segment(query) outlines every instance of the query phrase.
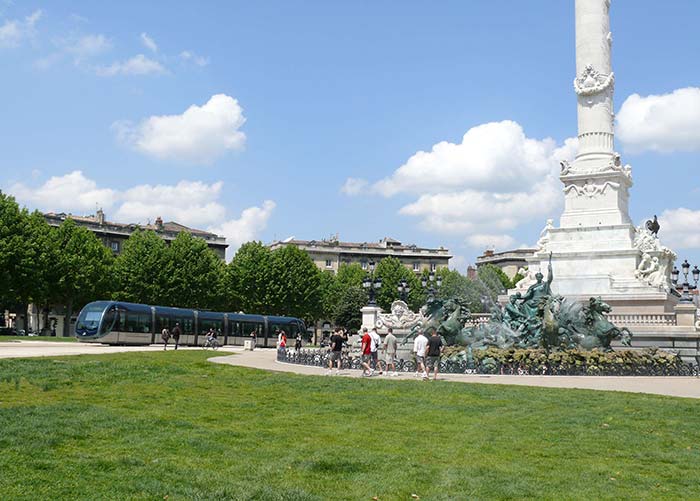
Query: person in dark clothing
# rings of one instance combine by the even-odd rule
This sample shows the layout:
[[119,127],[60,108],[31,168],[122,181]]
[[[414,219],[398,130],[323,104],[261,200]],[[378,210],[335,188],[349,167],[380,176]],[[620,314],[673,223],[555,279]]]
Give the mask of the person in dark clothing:
[[295,350],[298,351],[302,348],[302,338],[301,333],[297,333],[295,340]]
[[161,334],[161,338],[164,344],[164,351],[167,351],[167,345],[169,340],[171,336],[170,332],[166,326],[162,330]]
[[173,329],[171,334],[175,344],[175,350],[179,349],[178,348],[180,336],[182,332],[179,323],[176,323],[174,328]]
[[341,368],[342,362],[342,351],[344,340],[340,328],[336,328],[333,334],[330,339],[330,344],[331,350],[329,360],[329,366],[327,374],[330,375],[335,362],[336,366],[335,374],[339,374]]
[[432,368],[434,376],[433,379],[436,381],[439,369],[440,360],[444,345],[442,339],[438,334],[436,329],[433,328],[430,336],[428,340],[427,351],[427,366],[426,370],[429,376],[429,373]]

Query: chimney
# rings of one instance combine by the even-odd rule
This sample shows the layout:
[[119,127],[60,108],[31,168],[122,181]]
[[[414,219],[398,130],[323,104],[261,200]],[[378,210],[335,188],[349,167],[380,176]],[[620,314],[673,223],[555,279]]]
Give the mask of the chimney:
[[161,217],[159,216],[158,216],[155,221],[155,225],[157,230],[163,230],[163,221]]

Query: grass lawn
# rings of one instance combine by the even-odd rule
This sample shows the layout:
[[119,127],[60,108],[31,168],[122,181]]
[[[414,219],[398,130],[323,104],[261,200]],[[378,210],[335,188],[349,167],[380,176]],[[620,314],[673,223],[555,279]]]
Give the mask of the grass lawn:
[[64,337],[42,336],[0,336],[0,342],[6,342],[29,341],[42,341],[65,342],[77,342],[77,339],[74,337]]
[[425,500],[490,499],[621,499],[698,498],[700,491],[700,401],[648,395],[439,382],[370,380],[278,374],[208,363],[209,352],[171,351],[41,359],[0,359],[0,499],[174,499],[325,500],[410,500],[413,493]]

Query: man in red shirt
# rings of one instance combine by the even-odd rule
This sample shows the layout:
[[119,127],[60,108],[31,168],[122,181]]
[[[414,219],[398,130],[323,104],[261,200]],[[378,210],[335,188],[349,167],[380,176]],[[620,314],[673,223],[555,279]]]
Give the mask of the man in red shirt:
[[362,376],[371,376],[374,374],[374,370],[370,367],[371,353],[371,343],[372,341],[367,328],[363,326],[363,334],[361,340],[362,341],[361,350],[362,355],[361,356],[363,371]]

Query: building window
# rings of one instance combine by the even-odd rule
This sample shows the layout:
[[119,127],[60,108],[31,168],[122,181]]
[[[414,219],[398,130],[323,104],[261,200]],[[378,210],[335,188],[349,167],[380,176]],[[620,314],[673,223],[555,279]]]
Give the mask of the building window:
[[111,244],[111,248],[113,252],[119,252],[119,242],[117,241],[112,241]]
[[333,267],[333,263],[332,260],[326,258],[325,263],[326,268],[331,268]]
[[420,270],[420,263],[416,262],[414,262],[413,265],[413,271],[415,272],[419,272]]
[[431,263],[430,266],[430,271],[436,271],[437,267],[436,263]]
[[362,260],[361,265],[362,270],[366,270],[368,269],[368,265],[367,261],[363,261]]

